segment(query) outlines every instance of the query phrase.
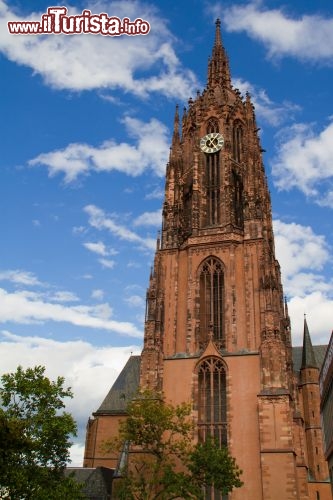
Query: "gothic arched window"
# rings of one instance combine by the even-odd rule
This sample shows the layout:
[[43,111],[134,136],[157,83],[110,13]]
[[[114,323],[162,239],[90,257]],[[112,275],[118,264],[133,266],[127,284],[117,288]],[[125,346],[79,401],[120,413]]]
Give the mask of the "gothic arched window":
[[199,316],[200,324],[200,342],[203,343],[207,340],[210,332],[212,332],[214,343],[223,349],[225,343],[224,334],[224,316],[223,311],[224,307],[224,276],[222,262],[215,258],[209,256],[200,267],[200,310]]
[[226,372],[222,360],[211,357],[201,362],[198,368],[198,425],[199,441],[203,442],[210,436],[217,440],[220,446],[227,446],[227,407],[226,384]]
[[[197,370],[198,376],[198,438],[200,442],[204,442],[208,436],[212,437],[218,442],[220,446],[227,446],[227,401],[226,378],[226,371],[223,362],[217,358],[211,357],[202,361],[199,365]],[[224,496],[218,490],[213,487],[205,487],[205,500],[227,500],[228,496]]]
[[242,158],[242,151],[243,135],[243,131],[241,123],[237,120],[234,124],[233,129],[233,137],[232,148],[233,158],[236,162],[240,163]]
[[212,133],[219,132],[219,124],[217,119],[213,117],[212,117],[208,120],[207,125],[206,132],[207,134]]
[[[207,225],[218,225],[220,222],[220,151],[210,154],[206,154],[206,188],[207,210]],[[212,117],[208,120],[206,132],[211,133],[219,132],[219,124],[217,119]]]

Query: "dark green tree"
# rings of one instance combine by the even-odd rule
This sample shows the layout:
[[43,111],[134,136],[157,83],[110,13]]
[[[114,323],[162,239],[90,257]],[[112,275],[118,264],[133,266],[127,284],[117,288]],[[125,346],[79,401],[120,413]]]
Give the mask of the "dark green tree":
[[114,481],[113,497],[120,500],[170,500],[178,498],[191,499],[204,499],[204,488],[213,487],[224,493],[242,485],[240,478],[240,470],[226,448],[220,448],[213,440],[209,439],[204,443],[193,444],[194,429],[191,417],[191,405],[183,404],[175,407],[165,402],[160,395],[147,391],[142,393],[130,403],[127,409],[128,416],[120,425],[119,435],[111,442],[106,443],[105,449],[123,450],[122,463],[119,480]]
[[70,389],[63,388],[64,380],[61,376],[55,381],[50,381],[45,375],[45,367],[37,366],[26,370],[19,366],[15,373],[4,374],[1,378],[0,395],[0,437],[1,441],[0,456],[0,488],[8,493],[11,499],[30,500],[61,499],[76,500],[82,498],[79,487],[72,479],[64,477],[64,470],[69,458],[69,450],[71,443],[71,437],[76,435],[76,424],[71,415],[63,410],[65,406],[63,399],[72,396]]
[[241,487],[243,483],[240,479],[241,471],[237,465],[235,459],[231,457],[227,448],[218,446],[220,445],[209,436],[205,442],[197,444],[191,452],[189,459],[188,466],[193,476],[197,479],[198,483],[207,488],[214,486],[214,488],[224,494],[226,494],[234,488]]

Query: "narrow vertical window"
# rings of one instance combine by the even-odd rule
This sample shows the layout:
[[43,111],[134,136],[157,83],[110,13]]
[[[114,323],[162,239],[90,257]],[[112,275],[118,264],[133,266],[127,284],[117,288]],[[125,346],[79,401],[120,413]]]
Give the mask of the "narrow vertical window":
[[242,127],[240,123],[235,121],[233,129],[233,142],[232,146],[233,158],[236,162],[240,163],[242,158],[242,152],[243,132]]
[[201,267],[200,274],[200,343],[203,344],[208,340],[210,331],[213,335],[213,339],[217,346],[221,348],[225,347],[224,328],[224,316],[223,312],[224,298],[224,276],[222,264],[220,261],[212,257],[206,259]]
[[232,172],[233,194],[233,205],[234,217],[235,225],[239,227],[243,227],[243,186],[241,176],[234,171]]
[[[206,155],[206,188],[207,210],[207,225],[218,225],[220,222],[220,151]],[[219,132],[219,127],[218,120],[211,117],[207,124],[207,134],[217,132]]]
[[[222,361],[215,358],[209,358],[201,362],[198,369],[198,435],[199,441],[204,442],[209,436],[217,441],[220,446],[227,446],[227,408],[226,385],[226,372]],[[214,488],[208,487],[205,491],[205,500],[223,500],[227,498]]]
[[226,393],[226,373],[222,361],[214,358],[209,358],[201,363],[198,370],[199,387],[198,424],[199,437],[200,441],[205,441],[208,436],[212,437],[217,440],[220,446],[227,446],[227,416]]
[[220,150],[218,152],[206,155],[206,188],[207,210],[207,225],[212,226],[220,224]]

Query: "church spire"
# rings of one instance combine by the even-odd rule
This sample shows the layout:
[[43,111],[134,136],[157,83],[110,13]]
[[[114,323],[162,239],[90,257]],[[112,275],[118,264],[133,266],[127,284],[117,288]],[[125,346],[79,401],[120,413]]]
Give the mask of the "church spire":
[[317,368],[317,364],[315,358],[314,352],[308,327],[306,319],[306,316],[304,316],[304,326],[303,341],[302,360],[302,364],[301,369],[308,368]]
[[172,147],[179,144],[180,140],[179,129],[179,108],[178,103],[176,106],[174,120],[173,136],[172,141]]
[[220,19],[217,19],[216,22],[215,39],[211,57],[208,64],[208,87],[212,87],[218,84],[229,87],[231,86],[231,82],[229,66],[229,61],[222,43],[221,32],[220,28],[221,24]]
[[214,47],[221,46],[222,46],[221,36],[220,25],[221,27],[221,22],[219,18],[216,21],[215,26],[216,24],[215,37]]

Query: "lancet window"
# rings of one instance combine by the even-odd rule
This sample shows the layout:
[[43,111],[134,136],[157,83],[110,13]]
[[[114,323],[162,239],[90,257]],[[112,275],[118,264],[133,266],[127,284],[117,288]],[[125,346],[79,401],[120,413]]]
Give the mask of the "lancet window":
[[[198,435],[199,441],[204,442],[209,436],[216,440],[220,446],[227,446],[227,402],[226,379],[226,372],[222,360],[212,357],[206,359],[201,362],[198,368]],[[228,496],[223,496],[220,492],[213,488],[209,487],[205,489],[205,500],[224,500]]]
[[237,120],[234,124],[233,129],[233,137],[232,148],[233,158],[236,162],[240,163],[242,159],[242,151],[243,135],[243,131],[241,123]]
[[205,343],[211,334],[214,341],[218,347],[223,348],[225,343],[224,334],[224,276],[222,262],[212,256],[205,260],[200,269],[200,339],[201,343]]

